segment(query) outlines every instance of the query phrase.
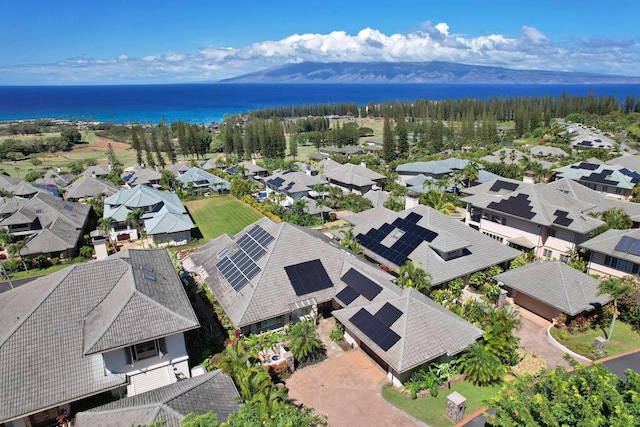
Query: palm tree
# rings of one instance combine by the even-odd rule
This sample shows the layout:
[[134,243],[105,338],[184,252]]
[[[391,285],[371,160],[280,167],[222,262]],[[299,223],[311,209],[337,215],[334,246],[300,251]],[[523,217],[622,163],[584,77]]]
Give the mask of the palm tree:
[[235,175],[241,175],[243,178],[244,179],[246,174],[248,171],[248,170],[243,164],[239,164],[235,167],[234,174]]
[[234,379],[239,375],[240,371],[247,370],[252,366],[257,363],[257,361],[254,355],[246,351],[242,342],[240,341],[235,341],[237,342],[228,344],[224,351],[218,357],[213,366]]
[[26,245],[22,242],[17,242],[10,245],[7,250],[9,254],[12,257],[16,257],[14,256],[19,255],[26,272],[27,271],[28,273],[28,268],[26,263],[22,257],[21,254],[22,250],[26,248]]
[[453,203],[446,200],[444,191],[439,191],[435,189],[432,189],[427,192],[423,198],[423,204],[432,208],[446,215],[450,216],[456,211],[456,207]]
[[364,254],[364,251],[360,245],[356,237],[353,232],[353,228],[351,227],[345,230],[342,230],[343,237],[340,241],[341,245],[346,248],[357,254],[362,255]]
[[419,263],[409,260],[407,260],[405,264],[394,270],[399,275],[395,283],[402,288],[407,288],[412,287],[419,291],[422,291],[430,288],[431,284],[431,275],[420,267]]
[[13,235],[9,233],[8,229],[3,227],[0,227],[0,247],[5,248],[13,241]]
[[534,178],[536,182],[543,182],[546,178],[547,172],[549,172],[545,168],[541,163],[537,161],[534,161],[530,163],[530,168],[531,170],[534,174]]
[[105,218],[100,218],[98,221],[98,225],[102,227],[109,242],[112,246],[114,250],[114,252],[117,252],[117,248],[113,242],[111,238],[111,228],[118,222],[112,217],[103,217]]
[[504,368],[499,359],[495,354],[485,348],[484,344],[479,340],[469,347],[465,353],[460,358],[460,366],[463,373],[467,374],[468,380],[477,385],[487,384],[499,380],[504,372]]
[[173,173],[167,169],[163,169],[161,173],[160,182],[161,185],[164,190],[168,189],[170,190],[174,188],[174,184],[176,179]]
[[613,300],[613,315],[609,333],[607,336],[607,341],[610,341],[614,328],[615,322],[617,315],[617,300],[621,297],[630,293],[634,290],[631,284],[624,282],[617,278],[609,277],[609,278],[599,283],[598,290],[598,295],[608,294]]
[[305,320],[297,323],[292,326],[287,336],[287,345],[294,356],[299,362],[322,347],[322,342],[319,337],[314,325],[311,321]]
[[463,171],[464,175],[466,176],[468,181],[467,186],[467,187],[471,187],[471,182],[476,180],[479,176],[480,166],[477,162],[470,161],[465,167]]

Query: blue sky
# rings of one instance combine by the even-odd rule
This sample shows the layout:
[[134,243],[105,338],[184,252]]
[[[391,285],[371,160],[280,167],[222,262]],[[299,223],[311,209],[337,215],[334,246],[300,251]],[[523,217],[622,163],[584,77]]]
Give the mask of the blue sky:
[[286,63],[309,61],[325,62],[344,61],[446,61],[521,69],[580,71],[640,76],[640,0],[561,0],[515,1],[511,0],[383,1],[294,1],[132,0],[86,1],[68,0],[0,0],[0,85],[177,83],[190,82],[210,82]]

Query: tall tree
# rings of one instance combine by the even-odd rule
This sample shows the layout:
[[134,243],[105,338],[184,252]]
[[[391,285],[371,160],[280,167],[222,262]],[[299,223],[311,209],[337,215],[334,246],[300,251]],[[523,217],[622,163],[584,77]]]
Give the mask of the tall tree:
[[315,328],[314,322],[307,320],[293,324],[287,335],[287,344],[290,350],[296,359],[300,361],[304,359],[322,347],[322,343]]
[[613,299],[613,312],[610,330],[607,336],[607,341],[611,340],[617,316],[617,305],[618,299],[633,292],[633,286],[627,282],[624,282],[617,278],[610,277],[600,282],[598,289],[598,295],[607,294]]
[[400,107],[397,115],[395,131],[397,138],[397,151],[399,157],[404,158],[408,157],[409,153],[408,133],[407,132],[405,114],[404,109]]
[[431,275],[423,269],[421,268],[419,263],[410,260],[406,260],[405,264],[395,270],[395,271],[398,276],[395,283],[402,288],[407,288],[412,287],[421,292],[429,289],[431,285]]
[[383,127],[383,135],[382,156],[385,162],[389,163],[393,161],[396,157],[396,146],[390,119],[387,117],[385,117]]
[[154,127],[151,131],[151,146],[156,156],[156,164],[164,169],[165,162],[160,145],[158,139],[158,130]]
[[171,140],[170,133],[170,129],[165,124],[163,120],[160,124],[160,132],[161,138],[162,144],[161,142],[162,149],[165,153],[168,159],[172,164],[176,164],[176,156],[173,144]]
[[138,129],[141,126],[133,126],[131,130],[131,147],[135,150],[136,154],[136,163],[141,166],[143,162],[142,153],[142,149]]

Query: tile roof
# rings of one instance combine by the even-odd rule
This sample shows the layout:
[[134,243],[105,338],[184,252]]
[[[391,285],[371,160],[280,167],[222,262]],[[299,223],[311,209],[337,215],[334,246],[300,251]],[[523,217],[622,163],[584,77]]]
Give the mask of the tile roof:
[[[421,217],[416,224],[438,235],[430,242],[421,240],[408,255],[408,259],[418,262],[424,270],[430,274],[432,284],[437,285],[516,258],[522,252],[502,244],[454,219],[424,205],[420,205],[414,208],[397,212],[384,208],[371,209],[344,219],[354,225],[354,235],[366,235],[374,230],[379,230],[386,224],[391,224],[397,219],[417,214]],[[382,264],[393,267],[398,265],[371,250],[363,247],[367,256]],[[463,255],[446,261],[437,251],[464,249]],[[394,225],[386,235],[385,239],[399,240],[393,237],[397,229]],[[391,245],[383,239],[382,244]]]
[[621,166],[628,169],[632,171],[640,172],[640,155],[623,155],[606,161],[606,165],[616,165]]
[[162,212],[152,218],[144,220],[146,233],[150,235],[167,234],[191,230],[196,227],[189,215],[172,213],[173,212]]
[[319,184],[326,184],[326,181],[319,177],[306,174],[306,173],[291,169],[285,171],[276,173],[263,179],[265,183],[271,186],[278,191],[283,191],[290,194],[297,193],[305,193],[311,190],[314,185]]
[[324,175],[331,180],[346,184],[360,187],[374,185],[377,181],[385,179],[385,176],[363,166],[348,163],[327,169],[326,165],[324,169]]
[[635,255],[627,250],[617,250],[616,248],[621,239],[625,236],[632,239],[640,239],[640,229],[619,230],[615,229],[610,229],[580,244],[581,247],[589,250],[618,258],[638,264],[640,264],[640,256]]
[[217,190],[230,190],[230,183],[224,179],[196,167],[193,167],[175,179],[182,182],[186,187],[190,181],[198,186],[202,186],[203,182],[208,187]]
[[[319,259],[334,285],[340,283],[345,263],[355,266],[378,280],[389,281],[392,276],[345,250],[338,244],[315,230],[309,230],[287,223],[276,223],[264,217],[237,234],[232,241],[229,236],[215,239],[205,251],[202,247],[198,252],[188,255],[194,266],[203,273],[210,288],[225,309],[231,320],[239,328],[267,319],[291,312],[290,304],[303,299],[315,298],[318,303],[330,301],[337,291],[334,287],[317,291],[301,296],[297,296],[284,267]],[[232,254],[239,250],[236,243],[253,225],[258,225],[275,238],[266,246],[266,253],[256,262],[261,271],[245,286],[236,293],[216,267],[216,263],[222,258],[220,250],[225,248]]]
[[488,183],[481,186],[485,193],[478,193],[462,198],[461,201],[469,203],[476,207],[522,219],[541,225],[562,228],[581,234],[587,233],[601,226],[603,222],[586,214],[596,206],[592,203],[580,201],[544,183],[524,185],[519,185],[515,192],[491,191],[494,183]]
[[570,155],[560,148],[543,145],[539,145],[531,148],[530,153],[534,156],[552,156],[567,157]]
[[569,178],[581,182],[598,184],[627,189],[633,189],[640,181],[640,173],[635,172],[619,165],[598,164],[586,162],[580,162],[554,169],[557,178]]
[[[456,170],[463,170],[469,162],[469,160],[456,158],[448,158],[448,159],[425,162],[416,162],[401,164],[396,167],[396,172],[401,173],[421,173],[429,175],[435,175],[448,174]],[[482,168],[481,164],[479,168]]]
[[161,177],[161,173],[153,169],[145,168],[139,168],[129,172],[123,172],[122,177],[128,186],[133,187],[139,185],[148,185],[153,183],[159,181]]
[[[411,288],[401,290],[401,294],[383,301],[378,301],[362,306],[350,306],[333,312],[334,316],[349,330],[353,332],[382,359],[400,373],[404,372],[444,355],[452,356],[461,352],[484,334],[481,330],[433,301],[423,294]],[[390,329],[401,338],[386,351],[380,347],[362,331],[357,328],[350,320],[358,311],[364,310],[373,315],[383,306],[388,303],[401,312],[401,316],[390,325]]]
[[240,406],[239,395],[232,380],[218,370],[187,379],[150,391],[107,404],[76,415],[75,422],[76,427],[129,427],[133,425],[147,425],[157,420],[163,420],[166,427],[180,427],[183,419],[187,414],[192,413],[199,415],[211,412],[217,413],[218,422],[225,422],[230,414],[238,410]]
[[188,216],[186,209],[176,194],[166,192],[146,186],[139,185],[134,188],[121,190],[110,197],[104,199],[104,209],[103,218],[112,217],[120,222],[125,221],[128,213],[138,208],[155,207],[154,211],[145,214],[144,218],[149,218],[155,215],[166,212]]
[[[175,177],[177,177],[181,175],[190,169],[192,169],[190,165],[184,162],[176,162],[176,163],[169,165],[164,169],[168,170],[173,173]],[[215,161],[215,159],[210,159],[206,162],[213,160]]]
[[92,197],[103,193],[106,197],[110,197],[118,191],[118,187],[110,182],[95,178],[89,175],[84,175],[77,180],[70,184],[65,189],[64,198],[78,200],[87,197]]
[[[105,371],[103,357],[99,354],[83,355],[87,336],[102,338],[100,344],[105,348],[123,345],[123,339],[143,340],[157,337],[158,330],[170,331],[172,325],[183,326],[172,319],[188,319],[194,329],[198,324],[182,285],[174,270],[168,254],[163,250],[130,250],[118,257],[72,266],[0,294],[0,361],[0,422],[16,418],[123,385],[127,377]],[[146,309],[152,308],[151,312],[139,311],[133,316],[126,314],[127,301],[116,301],[115,295],[131,295],[122,291],[122,281],[132,281],[136,290],[130,292],[145,300],[139,307]],[[158,278],[152,283],[146,283],[139,267],[140,262],[152,266]],[[110,307],[124,307],[119,311],[115,309],[105,310],[106,305]],[[128,327],[121,322],[126,316],[129,321]]]
[[573,316],[585,311],[593,310],[594,305],[601,305],[606,303],[611,299],[606,295],[597,295],[597,289],[600,281],[559,261],[536,261],[521,267],[495,275],[494,279],[518,291],[559,310],[568,315]]
[[107,175],[110,173],[110,169],[109,165],[92,165],[94,166],[90,166],[82,172],[83,175],[87,175],[92,176],[94,175],[98,177]]
[[363,196],[372,202],[372,206],[375,207],[383,206],[388,199],[391,193],[385,191],[379,190],[370,190]]

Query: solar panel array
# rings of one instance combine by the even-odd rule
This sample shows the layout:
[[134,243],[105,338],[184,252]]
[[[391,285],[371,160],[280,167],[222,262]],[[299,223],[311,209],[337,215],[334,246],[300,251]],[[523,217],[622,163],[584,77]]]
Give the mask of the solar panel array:
[[379,347],[384,351],[388,351],[401,337],[389,328],[403,313],[388,302],[376,312],[375,316],[362,308],[349,319],[352,324],[361,331]]
[[333,287],[333,283],[324,268],[320,259],[313,260],[285,267],[286,272],[297,296],[304,295]]
[[279,177],[268,180],[267,181],[267,182],[277,188],[279,188],[285,180],[283,178]]
[[336,295],[338,299],[348,305],[361,295],[370,301],[371,301],[382,291],[382,287],[351,267],[340,279],[348,285]]
[[[385,223],[379,229],[373,228],[369,230],[366,234],[359,233],[356,237],[360,244],[383,258],[396,265],[400,266],[406,263],[409,255],[424,241],[431,242],[439,235],[437,233],[417,225],[422,216],[412,212],[405,218],[397,218],[391,224]],[[396,229],[398,229],[404,232],[391,247],[387,247],[380,242]]]
[[604,170],[599,173],[591,173],[590,175],[586,175],[579,178],[578,181],[593,182],[607,185],[616,186],[618,182],[606,178],[611,175],[611,170]]
[[573,221],[573,219],[568,218],[568,212],[560,210],[557,210],[553,213],[556,217],[552,223],[556,224],[563,226],[569,226]]
[[486,208],[517,216],[522,218],[531,219],[535,216],[535,212],[532,211],[532,207],[526,194],[521,193],[516,196],[512,196],[506,199],[503,199],[499,202],[491,202]]
[[505,190],[510,191],[514,191],[518,188],[518,184],[516,183],[512,183],[499,180],[497,180],[491,187],[488,191],[494,192],[498,192],[504,189]]
[[[600,166],[601,165],[586,162],[582,162],[577,165],[573,165],[569,168],[577,169],[592,170],[597,170]],[[587,141],[582,141],[585,142]]]
[[229,257],[228,251],[225,255],[216,265],[219,271],[236,292],[240,290],[249,283],[251,279],[259,273],[260,269],[256,263],[266,252],[266,248],[269,243],[274,240],[274,237],[257,224],[237,241],[239,249]]
[[628,236],[623,236],[619,242],[614,249],[617,251],[619,251],[638,256],[640,256],[640,240],[638,239],[632,238]]

